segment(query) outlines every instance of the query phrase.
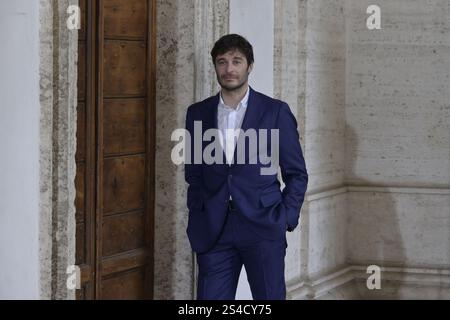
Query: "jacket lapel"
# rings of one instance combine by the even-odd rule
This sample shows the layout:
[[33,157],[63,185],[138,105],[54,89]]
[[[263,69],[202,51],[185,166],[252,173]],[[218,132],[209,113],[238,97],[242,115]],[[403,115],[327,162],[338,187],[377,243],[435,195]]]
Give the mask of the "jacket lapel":
[[242,130],[245,131],[250,128],[255,129],[259,129],[259,121],[262,115],[264,110],[264,106],[259,102],[258,96],[253,89],[249,87],[250,92],[249,97],[247,108],[241,127]]
[[[264,105],[260,101],[258,94],[249,86],[250,93],[246,112],[240,129],[244,132],[250,129],[258,130],[259,126],[260,120],[264,112]],[[243,143],[244,136],[245,135],[241,134],[238,139],[236,146],[234,150],[233,158],[233,162],[232,166],[235,167],[235,170],[240,169],[244,166],[241,164],[237,164],[237,151],[239,143]],[[249,158],[248,152],[248,148],[246,148],[245,153],[245,163],[248,164]]]

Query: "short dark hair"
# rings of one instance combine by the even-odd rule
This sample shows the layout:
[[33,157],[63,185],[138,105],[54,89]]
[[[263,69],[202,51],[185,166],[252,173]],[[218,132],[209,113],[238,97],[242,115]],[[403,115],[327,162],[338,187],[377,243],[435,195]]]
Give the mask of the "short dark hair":
[[218,55],[222,55],[229,51],[237,49],[243,54],[244,54],[247,60],[248,65],[251,65],[254,61],[253,48],[251,44],[243,37],[237,34],[227,34],[229,35],[222,36],[215,44],[211,51],[211,55],[214,66],[216,62],[215,60]]

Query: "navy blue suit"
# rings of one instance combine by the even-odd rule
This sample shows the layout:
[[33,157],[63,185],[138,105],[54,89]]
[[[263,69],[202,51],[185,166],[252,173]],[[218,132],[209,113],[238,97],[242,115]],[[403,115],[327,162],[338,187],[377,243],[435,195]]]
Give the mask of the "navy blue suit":
[[[308,176],[300,144],[296,120],[287,104],[262,94],[249,87],[249,98],[246,112],[241,127],[244,132],[248,129],[267,129],[267,139],[269,156],[271,148],[270,129],[279,129],[279,163],[285,187],[281,193],[276,173],[269,175],[261,175],[261,168],[271,165],[261,163],[258,156],[256,164],[249,163],[251,146],[245,143],[245,164],[237,163],[237,146],[234,155],[234,163],[228,165],[223,154],[223,164],[192,164],[185,164],[185,179],[188,184],[187,203],[189,214],[187,233],[192,249],[196,252],[199,269],[198,299],[234,299],[239,273],[244,263],[254,299],[285,299],[284,262],[286,244],[286,231],[293,231],[298,224],[299,216],[307,186]],[[186,118],[186,128],[194,140],[194,121],[202,121],[202,133],[211,128],[218,129],[217,118],[219,94],[188,107]],[[229,202],[230,194],[233,200],[234,209],[230,210]],[[202,141],[202,150],[212,142]],[[192,162],[194,157],[194,142],[191,146]],[[239,136],[240,140],[246,138]]]

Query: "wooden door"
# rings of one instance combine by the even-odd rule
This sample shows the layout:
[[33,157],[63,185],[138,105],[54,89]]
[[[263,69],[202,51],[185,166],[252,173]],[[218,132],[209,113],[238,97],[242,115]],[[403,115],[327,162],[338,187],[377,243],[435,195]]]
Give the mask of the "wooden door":
[[136,299],[153,298],[153,246],[155,111],[154,95],[155,81],[155,0],[79,0],[82,16],[82,25],[79,36],[77,147],[76,160],[77,165],[76,184],[76,263],[81,269],[82,289],[77,291],[77,299]]

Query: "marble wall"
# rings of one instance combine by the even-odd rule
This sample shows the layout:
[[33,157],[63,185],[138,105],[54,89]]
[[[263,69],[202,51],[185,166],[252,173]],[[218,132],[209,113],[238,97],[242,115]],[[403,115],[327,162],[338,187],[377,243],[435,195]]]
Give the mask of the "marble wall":
[[450,43],[450,2],[446,0],[414,1],[403,0],[387,1],[376,1],[381,9],[382,30],[368,30],[360,20],[371,1],[364,1],[347,1],[347,27],[346,124],[348,146],[346,161],[346,180],[353,185],[384,185],[410,187],[448,188],[450,184]]
[[289,245],[286,259],[287,271],[288,296],[292,299],[314,298],[325,289],[316,284],[317,280],[346,266],[345,238],[347,202],[344,185],[345,133],[345,25],[343,13],[343,1],[292,1],[275,1],[275,91],[275,96],[288,102],[298,121],[301,142],[309,175],[307,196],[301,212],[300,227],[294,232],[288,235]]
[[[450,205],[449,177],[450,171],[450,107],[449,21],[450,2],[434,0],[425,2],[397,0],[377,2],[381,9],[382,30],[371,30],[366,28],[367,8],[372,1],[345,0],[333,1],[276,1],[275,54],[275,95],[291,103],[303,130],[302,144],[310,179],[306,200],[302,211],[299,235],[290,235],[292,255],[287,257],[290,297],[294,299],[314,298],[323,299],[383,298],[390,299],[415,298],[448,298],[450,278]],[[382,267],[382,289],[368,290],[365,283],[368,277],[366,269],[371,263]]]
[[305,151],[309,160],[309,167],[310,183],[308,187],[310,194],[340,186],[344,183],[345,139],[345,26],[343,11],[343,1],[321,1],[307,1],[306,12],[306,76],[305,129],[306,146]]
[[[305,119],[305,152],[310,180],[308,187],[308,220],[307,233],[308,241],[305,250],[305,278],[313,282],[321,277],[345,266],[345,217],[347,209],[346,195],[342,188],[344,181],[345,135],[345,25],[342,1],[307,1],[306,10],[306,35],[305,39],[306,53],[306,80]],[[319,293],[314,289],[315,296]]]
[[359,290],[364,297],[409,298],[449,298],[450,250],[450,34],[450,2],[443,0],[417,1],[398,0],[394,1],[376,1],[381,10],[381,30],[368,30],[361,18],[372,1],[346,0],[346,7],[346,144],[345,173],[349,191],[348,197],[347,246],[348,264],[355,265],[377,264],[386,268],[382,275],[382,289],[369,291],[360,281]]

